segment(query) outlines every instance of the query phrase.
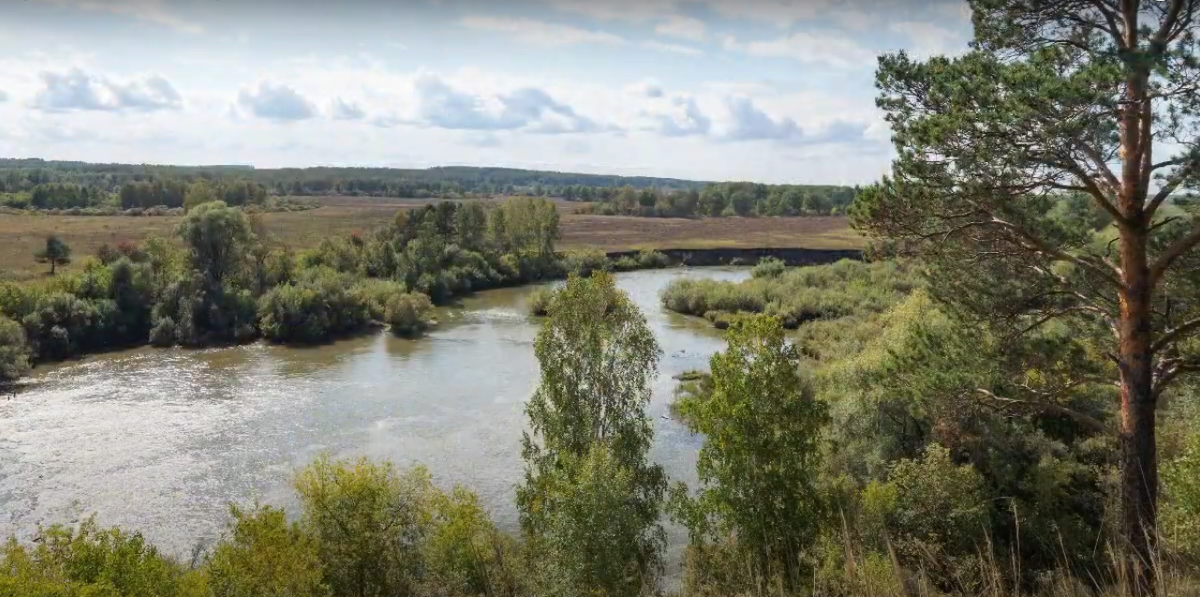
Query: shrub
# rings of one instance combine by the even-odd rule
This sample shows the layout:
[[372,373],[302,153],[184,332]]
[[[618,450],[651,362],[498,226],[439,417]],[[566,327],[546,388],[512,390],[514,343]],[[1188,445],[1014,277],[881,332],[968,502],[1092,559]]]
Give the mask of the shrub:
[[290,343],[319,343],[360,330],[370,321],[370,310],[366,294],[355,291],[353,277],[324,268],[304,272],[306,276],[295,284],[276,286],[258,300],[258,326],[264,338],[275,342]]
[[637,256],[637,261],[640,268],[645,269],[660,269],[670,266],[670,259],[664,254],[655,250],[641,250]]
[[631,271],[639,269],[639,264],[636,258],[629,256],[623,256],[612,262],[611,267],[612,271]]
[[532,291],[528,297],[529,311],[531,315],[538,316],[546,316],[549,311],[550,304],[555,294],[555,289],[550,286],[541,286]]
[[609,271],[612,265],[603,251],[595,249],[568,251],[560,261],[560,268],[565,273],[587,277],[591,275],[593,271]]
[[0,314],[0,382],[15,380],[25,374],[29,369],[29,351],[26,339],[25,332],[19,324]]
[[366,306],[371,319],[382,322],[387,320],[386,314],[387,304],[393,297],[405,294],[405,289],[403,285],[394,281],[369,278],[361,280],[355,284],[354,291],[360,295]]
[[925,569],[944,585],[960,584],[978,572],[978,554],[987,547],[978,543],[978,537],[990,526],[988,502],[983,479],[971,465],[954,465],[946,448],[933,444],[928,447],[920,460],[903,459],[893,465],[890,480],[885,483],[872,482],[863,492],[863,518],[867,529],[877,536],[891,536],[897,554],[910,569]]
[[297,523],[287,523],[284,510],[263,506],[245,512],[233,505],[230,512],[233,518],[228,536],[216,546],[206,563],[212,597],[237,597],[263,595],[298,597],[323,597],[329,593],[323,584],[321,564],[315,540],[301,530]]
[[394,295],[388,299],[386,307],[385,318],[393,334],[404,336],[414,336],[422,333],[430,326],[433,307],[431,300],[426,295],[419,293],[405,293],[407,294]]
[[153,346],[162,347],[168,347],[174,345],[176,341],[176,328],[175,323],[172,318],[167,315],[156,320],[154,325],[151,330],[149,337],[149,341]]
[[[713,311],[733,313],[765,313],[779,318],[785,328],[793,329],[807,322],[820,319],[834,319],[853,314],[877,313],[887,309],[916,286],[916,276],[907,265],[894,262],[865,263],[843,259],[835,264],[807,267],[787,268],[777,276],[760,276],[739,283],[710,280],[675,280],[664,289],[661,296],[662,302],[667,309],[689,315],[704,316]],[[708,318],[714,322],[725,320],[724,316],[716,314]]]
[[12,539],[0,549],[0,594],[27,597],[90,596],[103,597],[148,596],[199,597],[207,594],[203,576],[197,572],[189,570],[161,554],[138,533],[131,534],[116,529],[100,530],[93,519],[87,519],[76,530],[56,525],[39,531],[28,548]]
[[777,278],[784,273],[786,267],[783,261],[772,257],[768,257],[761,260],[752,268],[751,272],[752,278]]
[[390,463],[373,463],[363,459],[356,461],[333,461],[323,456],[298,473],[293,483],[303,508],[302,527],[315,540],[326,583],[335,596],[366,595],[413,595],[420,579],[421,569],[421,544],[430,531],[430,508],[434,490],[428,472],[420,467],[400,472]]

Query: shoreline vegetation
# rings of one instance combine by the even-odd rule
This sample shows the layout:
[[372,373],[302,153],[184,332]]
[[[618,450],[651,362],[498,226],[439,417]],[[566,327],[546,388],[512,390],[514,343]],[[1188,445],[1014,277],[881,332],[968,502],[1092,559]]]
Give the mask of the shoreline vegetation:
[[[297,253],[275,245],[254,215],[216,200],[194,207],[176,228],[177,244],[161,238],[103,248],[76,274],[54,276],[34,282],[0,284],[0,353],[4,378],[15,379],[37,363],[64,360],[95,352],[141,345],[201,347],[236,344],[261,339],[277,343],[308,344],[325,342],[383,324],[399,335],[419,335],[431,322],[433,306],[468,292],[560,276],[560,260],[553,251],[559,217],[554,205],[543,199],[512,199],[489,207],[479,203],[443,203],[398,213],[392,223],[365,236],[328,237],[313,249]],[[47,246],[63,244],[52,237]]]
[[[102,528],[94,516],[76,524],[42,527],[28,540],[11,539],[0,547],[0,595],[46,597],[167,595],[185,597],[411,595],[415,597],[547,597],[564,595],[718,597],[1015,597],[1116,597],[1130,590],[1120,568],[1110,480],[1117,466],[1115,442],[1063,415],[1018,417],[958,399],[956,383],[988,379],[981,366],[1004,351],[994,339],[968,335],[962,323],[935,303],[911,267],[889,261],[791,268],[766,260],[751,279],[787,286],[804,280],[842,279],[857,293],[871,293],[869,280],[893,280],[889,292],[858,298],[860,308],[805,323],[787,336],[778,317],[746,311],[729,323],[725,349],[711,356],[708,370],[683,373],[671,413],[701,440],[696,488],[672,481],[647,457],[654,433],[646,408],[661,352],[642,315],[602,267],[548,291],[535,347],[540,381],[525,409],[530,425],[521,442],[526,476],[516,481],[519,530],[502,533],[469,487],[440,488],[422,465],[401,468],[387,462],[320,456],[290,479],[299,507],[291,511],[261,503],[231,505],[227,531],[185,560],[163,554],[136,531]],[[1155,569],[1162,595],[1191,595],[1200,589],[1196,478],[1200,478],[1200,412],[1176,406],[1165,431],[1164,526]],[[678,589],[664,594],[664,522],[668,519],[688,530]],[[832,284],[816,284],[811,291],[843,304],[847,292]]]
[[[559,215],[554,204],[544,199],[514,198],[499,202],[444,202],[398,211],[391,223],[369,233],[327,237],[313,248],[297,252],[280,245],[262,225],[261,213],[212,201],[192,208],[174,231],[175,238],[152,237],[142,242],[101,246],[94,256],[75,259],[78,271],[30,281],[0,283],[0,379],[15,380],[36,364],[66,360],[93,353],[142,345],[200,347],[238,344],[256,340],[299,345],[322,343],[383,326],[400,335],[418,336],[432,324],[433,307],[474,291],[607,271],[658,268],[695,259],[696,250],[663,253],[651,250],[609,255],[599,249],[556,251]],[[714,258],[700,261],[738,262],[771,250],[718,251]],[[803,252],[799,258],[822,258],[819,251]],[[52,236],[48,245],[71,249]]]

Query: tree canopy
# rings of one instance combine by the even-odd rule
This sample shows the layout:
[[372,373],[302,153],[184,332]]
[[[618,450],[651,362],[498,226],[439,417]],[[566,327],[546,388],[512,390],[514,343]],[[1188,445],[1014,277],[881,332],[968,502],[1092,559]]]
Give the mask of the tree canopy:
[[[1198,18],[1196,1],[974,0],[975,39],[967,55],[916,60],[902,52],[881,57],[877,74],[878,106],[886,112],[897,153],[890,177],[861,194],[853,211],[854,221],[893,249],[922,255],[930,267],[931,292],[960,312],[992,327],[1001,338],[1024,337],[1053,322],[1072,327],[1078,350],[1097,361],[1051,387],[1015,383],[1009,396],[979,395],[1001,408],[1060,407],[1063,396],[1083,386],[1120,386],[1124,526],[1136,576],[1144,581],[1153,548],[1158,485],[1154,422],[1158,398],[1180,376],[1200,368],[1192,333],[1200,328],[1196,246],[1200,239],[1200,221],[1194,209],[1172,199],[1195,191],[1200,181]],[[1088,225],[1055,216],[1059,204],[1085,197],[1095,208],[1096,218]]]

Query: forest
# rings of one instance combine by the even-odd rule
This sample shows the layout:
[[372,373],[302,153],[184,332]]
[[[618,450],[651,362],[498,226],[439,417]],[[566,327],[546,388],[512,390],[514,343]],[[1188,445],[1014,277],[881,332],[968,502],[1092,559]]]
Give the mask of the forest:
[[[531,195],[586,200],[625,186],[637,189],[687,190],[701,188],[705,183],[675,179],[568,173],[500,168],[438,167],[423,169],[329,167],[262,169],[246,166],[194,166],[99,164],[33,159],[0,159],[0,196],[12,202],[46,184],[66,185],[75,192],[92,198],[92,204],[72,196],[72,202],[47,203],[46,207],[86,207],[99,201],[96,194],[119,193],[131,184],[142,183],[153,185],[160,202],[152,205],[180,206],[182,198],[177,188],[198,181],[236,186],[249,185],[249,196],[305,196],[339,195],[414,198],[465,198],[498,195]],[[227,204],[242,204],[226,197]]]
[[0,159],[0,204],[17,209],[55,210],[92,215],[118,210],[176,209],[196,205],[207,199],[221,200],[230,205],[272,205],[293,209],[305,205],[297,201],[283,202],[282,197],[350,196],[454,199],[522,195],[596,203],[584,212],[606,215],[659,216],[663,217],[784,216],[843,214],[856,190],[849,187],[809,185],[768,185],[753,183],[706,183],[673,179],[576,174],[492,168],[443,167],[420,170],[352,168],[259,169],[220,166],[198,167],[131,165]]
[[606,215],[622,215],[654,217],[803,216],[836,215],[844,214],[857,193],[857,189],[850,187],[810,185],[771,185],[743,182],[705,184],[700,190],[668,191],[649,188],[636,190],[628,186],[613,192],[582,198],[595,203],[579,212]]

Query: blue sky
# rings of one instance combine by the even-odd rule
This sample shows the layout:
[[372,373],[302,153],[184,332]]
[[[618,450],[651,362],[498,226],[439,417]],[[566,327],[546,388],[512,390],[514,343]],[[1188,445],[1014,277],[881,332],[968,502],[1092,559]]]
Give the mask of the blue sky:
[[970,20],[962,2],[911,0],[340,0],[7,0],[0,28],[0,155],[101,161],[274,166],[369,165],[412,167],[453,164],[488,165],[717,180],[812,183],[871,182],[886,170],[891,154],[887,126],[874,106],[873,71],[877,54],[902,49],[918,55],[962,52],[969,38]]

